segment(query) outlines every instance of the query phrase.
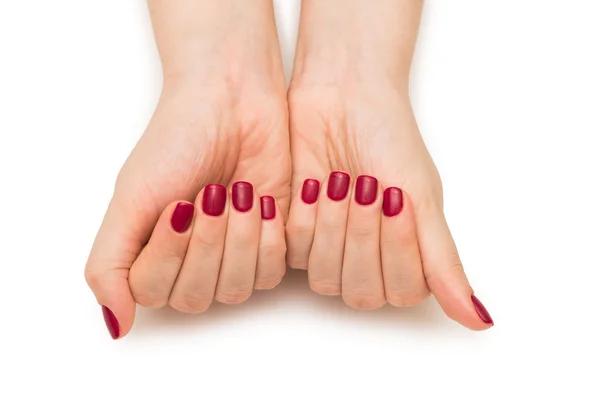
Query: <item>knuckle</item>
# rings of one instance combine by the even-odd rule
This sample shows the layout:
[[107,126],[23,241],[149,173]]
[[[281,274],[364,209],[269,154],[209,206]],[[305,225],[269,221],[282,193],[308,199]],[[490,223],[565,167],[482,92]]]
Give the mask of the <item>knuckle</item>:
[[270,264],[285,260],[286,251],[286,247],[285,243],[266,243],[259,246],[259,251],[258,255],[259,259],[259,264],[261,261],[265,261]]
[[303,246],[298,243],[296,245],[292,244],[286,248],[285,258],[285,262],[293,269],[297,269],[308,270],[308,263],[310,248],[310,243],[307,248],[307,246]]
[[432,285],[437,286],[446,286],[448,282],[448,277],[464,277],[464,268],[459,256],[458,252],[454,251],[447,256],[440,265],[434,265],[434,268],[424,268],[425,280]]
[[254,286],[254,289],[259,290],[268,290],[273,289],[281,283],[283,277],[269,277],[265,278],[257,279]]
[[190,245],[202,248],[209,248],[207,249],[219,248],[223,246],[224,238],[223,236],[211,234],[213,232],[201,232],[193,231],[196,233],[193,233],[190,241]]
[[229,239],[230,231],[232,235],[231,242],[235,243],[236,247],[241,249],[252,248],[256,248],[257,240],[254,232],[238,232],[228,229],[228,241]]
[[399,291],[393,291],[387,295],[387,300],[392,306],[397,307],[410,307],[415,306],[421,303],[428,298],[430,292],[426,291],[407,291],[403,292]]
[[169,300],[169,305],[174,309],[183,313],[190,314],[196,314],[201,313],[207,310],[210,306],[212,302],[212,296],[204,294],[187,294],[173,297]]
[[319,278],[309,277],[309,285],[312,291],[318,294],[326,296],[339,296],[341,293],[341,283],[339,280],[335,280],[323,278]]
[[294,238],[308,235],[312,235],[314,230],[314,225],[310,223],[306,222],[294,221],[290,221],[286,227],[285,231],[288,237],[293,240]]
[[130,290],[135,302],[141,306],[151,308],[160,308],[166,305],[170,294],[156,285],[146,284],[148,283],[142,284],[135,280],[130,280]]
[[343,293],[342,297],[345,303],[350,307],[354,309],[361,310],[373,310],[381,307],[385,305],[386,301],[383,295],[375,294],[370,294],[351,292],[349,293]]
[[299,254],[292,254],[288,253],[287,255],[286,262],[292,269],[307,270],[308,268],[308,256],[303,255]]
[[254,285],[254,289],[259,290],[267,290],[275,288],[282,280],[285,275],[286,269],[285,263],[281,262],[276,264],[269,264],[277,267],[261,271],[260,267],[257,271],[257,274]]
[[132,291],[133,298],[135,299],[136,303],[143,307],[152,308],[161,308],[165,306],[167,302],[167,296],[162,293],[158,291],[152,290],[145,290],[141,292]]
[[324,220],[319,226],[319,230],[327,235],[334,234],[346,231],[347,225],[346,227],[346,222],[344,219],[343,221],[337,220],[330,221]]
[[464,268],[458,252],[455,251],[450,254],[449,259],[449,263],[450,269],[454,272],[460,273],[464,273]]
[[360,240],[376,238],[380,231],[370,227],[365,227],[355,226],[353,227],[348,227],[347,235],[350,236],[362,239]]
[[380,241],[382,248],[394,250],[398,246],[402,246],[403,249],[408,249],[414,247],[418,251],[417,237],[414,229],[405,227],[402,229],[388,229],[384,231],[386,232],[381,234]]
[[100,286],[100,282],[102,281],[102,274],[96,271],[86,268],[84,274],[85,280],[88,285],[92,290]]
[[252,292],[252,289],[239,288],[241,289],[230,290],[226,291],[225,290],[219,291],[215,294],[215,299],[219,302],[225,304],[239,304],[244,302],[248,300]]

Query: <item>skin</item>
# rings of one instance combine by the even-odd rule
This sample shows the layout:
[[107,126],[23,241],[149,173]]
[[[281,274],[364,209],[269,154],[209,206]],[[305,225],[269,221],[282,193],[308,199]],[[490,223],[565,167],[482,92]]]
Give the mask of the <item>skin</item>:
[[[471,299],[473,291],[466,277],[443,211],[442,187],[439,175],[419,132],[411,107],[408,92],[409,72],[419,24],[422,2],[413,0],[383,0],[375,2],[356,0],[303,0],[300,27],[294,72],[288,95],[290,115],[290,132],[293,166],[291,210],[286,232],[288,250],[287,261],[292,268],[307,269],[311,288],[322,295],[341,295],[349,306],[360,309],[376,309],[387,302],[397,306],[411,306],[423,301],[431,291],[449,317],[474,330],[482,330],[493,326],[480,318]],[[343,201],[331,201],[326,195],[329,173],[338,170],[350,173],[353,183],[360,174],[378,178],[380,185],[376,202],[368,206],[358,205],[350,192]],[[405,207],[397,217],[386,217],[381,214],[382,192],[387,187],[398,187],[404,191]],[[308,205],[301,200],[301,186],[308,177],[322,182],[318,204]]]
[[[291,168],[285,86],[271,0],[217,2],[210,0],[180,0],[175,8],[170,0],[150,0],[149,5],[155,36],[163,67],[163,89],[157,108],[145,132],[120,171],[113,196],[87,262],[85,276],[99,303],[112,311],[119,325],[118,337],[124,337],[131,329],[137,304],[150,307],[161,307],[168,304],[182,312],[195,313],[205,311],[213,300],[231,304],[245,301],[254,289],[268,289],[277,285],[285,272],[284,218],[289,207]],[[201,205],[204,187],[210,184],[223,184],[229,191],[225,213],[218,217],[204,215]],[[231,186],[238,181],[248,181],[254,185],[253,209],[244,213],[237,212],[231,205]],[[195,203],[195,217],[189,229],[182,233],[176,232],[169,223],[177,202]],[[261,220],[259,195],[274,196],[279,207],[273,220]]]
[[[416,305],[433,292],[447,315],[467,327],[478,331],[491,327],[480,318],[471,299],[472,292],[444,217],[441,181],[418,130],[408,95],[409,75],[422,4],[414,0],[304,0],[295,65],[287,100],[271,0],[180,0],[175,8],[169,0],[148,1],[163,69],[163,90],[154,117],[119,174],[113,196],[86,265],[86,278],[100,305],[109,308],[118,324],[116,339],[125,336],[132,327],[137,304],[149,307],[169,306],[186,313],[204,312],[214,300],[233,305],[247,300],[253,289],[272,289],[282,280],[287,262],[292,268],[307,269],[311,289],[322,295],[341,295],[350,308],[375,309],[387,303],[397,306]],[[229,189],[224,213],[218,216],[205,215],[201,205],[208,184],[222,184]],[[351,175],[350,191],[343,199],[334,202],[326,195],[330,172],[341,170]],[[379,179],[374,203],[362,206],[354,199],[358,175],[370,175]],[[245,213],[232,207],[232,185],[239,180],[253,184],[253,207]],[[398,216],[382,216],[383,191],[390,186],[403,189],[404,207]],[[172,228],[171,218],[179,203],[194,203],[194,221],[181,233]],[[301,201],[301,187],[307,177],[321,182],[319,198],[313,205]],[[276,200],[276,218],[268,220],[261,219],[259,196],[273,196]]]

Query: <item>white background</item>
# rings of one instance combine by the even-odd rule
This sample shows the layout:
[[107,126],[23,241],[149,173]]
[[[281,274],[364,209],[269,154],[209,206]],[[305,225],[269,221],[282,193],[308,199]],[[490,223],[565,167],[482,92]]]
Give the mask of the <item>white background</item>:
[[[542,398],[550,394],[572,399],[598,399],[599,351],[600,143],[600,2],[591,0],[426,0],[421,34],[413,70],[412,92],[417,118],[444,181],[447,214],[473,287],[497,323],[489,332],[472,333],[446,318],[433,299],[414,309],[399,310],[389,307],[373,312],[351,311],[338,299],[321,298],[309,291],[304,272],[290,272],[281,286],[273,292],[255,294],[248,303],[237,307],[215,305],[203,316],[185,316],[169,310],[139,312],[131,335],[116,343],[109,339],[99,308],[83,279],[84,263],[111,194],[116,174],[150,117],[160,90],[160,70],[144,0],[0,1],[0,398],[159,399],[230,399],[244,397],[270,399],[326,399]],[[280,0],[275,2],[287,77],[291,71],[300,1]]]

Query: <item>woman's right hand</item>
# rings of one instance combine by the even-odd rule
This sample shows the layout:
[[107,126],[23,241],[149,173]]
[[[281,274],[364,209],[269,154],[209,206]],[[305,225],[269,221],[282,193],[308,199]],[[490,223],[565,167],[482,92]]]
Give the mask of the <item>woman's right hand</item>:
[[372,2],[337,0],[304,0],[295,66],[289,93],[290,123],[293,169],[291,210],[287,227],[288,264],[293,268],[307,269],[310,287],[321,295],[341,295],[346,304],[356,309],[374,309],[389,303],[395,306],[412,306],[422,301],[432,292],[447,315],[472,330],[484,330],[494,325],[490,315],[475,295],[466,276],[444,214],[441,180],[419,131],[410,103],[408,88],[410,64],[419,24],[421,2],[410,0]]

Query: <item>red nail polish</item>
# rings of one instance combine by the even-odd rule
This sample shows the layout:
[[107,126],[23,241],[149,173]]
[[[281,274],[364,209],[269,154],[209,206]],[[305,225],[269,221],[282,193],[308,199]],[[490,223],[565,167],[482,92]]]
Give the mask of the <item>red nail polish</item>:
[[105,323],[110,335],[111,335],[112,339],[116,339],[119,337],[120,331],[119,325],[117,320],[114,314],[110,309],[105,306],[102,306],[102,311]]
[[227,195],[226,188],[219,184],[210,184],[204,189],[202,203],[202,209],[205,214],[212,216],[220,216],[224,212],[226,201]]
[[266,220],[270,220],[275,218],[276,212],[275,201],[273,197],[269,196],[264,196],[260,198],[261,202],[261,213],[262,219]]
[[374,203],[377,197],[378,187],[378,180],[372,176],[362,175],[357,178],[356,185],[355,196],[355,200],[358,204],[363,205],[370,205]]
[[233,184],[232,191],[232,202],[235,209],[241,212],[245,212],[250,210],[253,205],[253,186],[247,182],[241,181]]
[[173,228],[176,232],[181,233],[185,232],[189,227],[193,219],[194,213],[194,205],[189,203],[179,202],[173,212],[171,220],[171,224]]
[[306,179],[303,185],[301,197],[303,202],[307,204],[313,204],[317,201],[319,192],[320,185],[319,181],[312,179]]
[[403,194],[402,190],[396,187],[388,187],[384,192],[383,205],[383,209],[384,215],[390,217],[398,215],[402,211],[403,207]]
[[494,325],[494,323],[489,313],[482,303],[480,301],[475,295],[471,295],[471,299],[474,305],[475,309],[477,313],[480,318],[484,323]]
[[348,191],[350,180],[350,176],[343,172],[335,171],[330,174],[327,192],[329,198],[335,201],[339,201],[344,200],[346,196]]

